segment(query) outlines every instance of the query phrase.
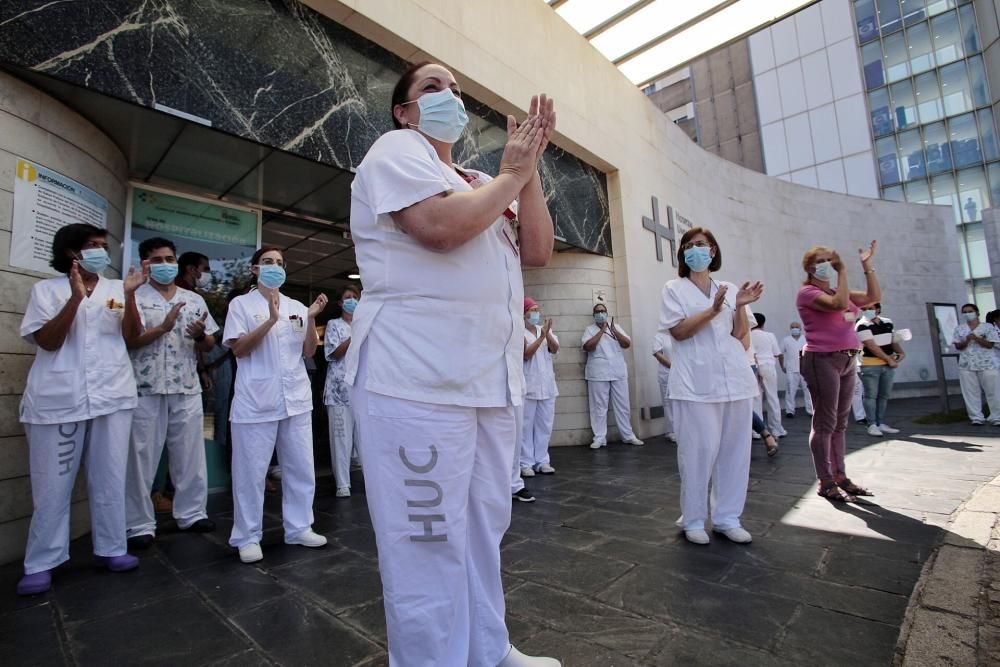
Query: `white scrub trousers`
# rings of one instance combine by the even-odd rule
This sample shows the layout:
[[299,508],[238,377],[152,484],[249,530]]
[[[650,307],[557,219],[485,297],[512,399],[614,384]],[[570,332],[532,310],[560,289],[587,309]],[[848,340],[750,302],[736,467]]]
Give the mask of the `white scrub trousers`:
[[863,390],[863,384],[859,376],[855,382],[852,400],[852,410],[855,420],[858,421],[866,419],[866,414],[863,402],[864,395]]
[[261,541],[265,479],[272,454],[277,446],[278,460],[282,470],[282,514],[285,540],[289,540],[310,529],[313,522],[312,508],[315,489],[311,411],[279,420],[259,423],[232,423],[233,450],[232,463],[232,479],[234,502],[234,524],[229,544],[237,549]]
[[989,417],[991,424],[1000,420],[1000,393],[998,393],[998,371],[994,369],[978,371],[959,369],[960,385],[968,417],[972,421],[984,421],[982,406],[982,394],[985,394],[990,413]]
[[591,427],[596,441],[607,442],[607,431],[609,396],[621,440],[632,439],[636,437],[632,429],[630,421],[630,405],[627,379],[610,381],[587,381]]
[[356,436],[351,406],[335,406],[327,405],[328,421],[328,431],[330,447],[331,463],[335,480],[335,484],[338,489],[351,486],[350,474],[351,454],[355,446]]
[[769,432],[776,436],[781,436],[785,434],[781,421],[781,410],[778,396],[777,371],[775,364],[760,364],[758,368],[762,390],[755,400],[755,409],[758,414],[763,416],[762,406],[767,405],[767,425]]
[[[512,457],[511,492],[512,496],[525,487],[524,481],[520,474],[520,465],[518,452],[514,450]],[[514,407],[515,413],[515,433],[522,433],[524,420],[523,422],[524,405]]]
[[661,400],[664,411],[664,435],[674,432],[671,402],[669,398],[669,392],[668,388],[669,380],[669,376],[659,375],[658,382],[661,395]]
[[363,469],[370,513],[376,536],[386,615],[390,667],[494,667],[507,655],[510,645],[504,618],[505,606],[500,569],[500,542],[511,520],[511,471],[518,437],[514,407],[477,408],[432,404],[388,397],[366,391],[366,353],[363,349],[351,401],[360,430]]
[[800,387],[802,389],[805,409],[808,414],[812,414],[814,410],[810,393],[803,377],[801,373],[792,371],[786,374],[785,412],[789,414],[795,413],[796,409],[796,396]]
[[34,574],[52,569],[69,559],[70,523],[70,506],[74,483],[82,461],[86,470],[94,555],[108,557],[124,555],[127,551],[125,527],[125,483],[129,436],[133,411],[129,408],[84,421],[53,425],[24,424],[29,446],[30,472],[33,506],[24,564],[24,574]]
[[555,397],[549,399],[537,400],[528,398],[524,399],[524,406],[523,426],[521,430],[520,467],[536,468],[544,464],[550,464],[549,446],[554,424],[555,408]]
[[728,402],[706,403],[687,400],[672,400],[675,431],[678,443],[678,460],[681,479],[681,503],[682,515],[677,523],[684,530],[704,530],[709,513],[709,485],[711,481],[711,519],[715,530],[723,531],[739,527],[748,489],[751,448],[751,430],[753,398]]
[[133,417],[126,480],[126,510],[127,538],[143,535],[156,535],[156,522],[154,509],[150,494],[158,465],[165,445],[167,449],[170,476],[176,492],[173,501],[173,515],[181,529],[186,529],[198,520],[206,518],[207,488],[207,475],[204,439],[202,398],[200,394],[159,394],[139,397]]

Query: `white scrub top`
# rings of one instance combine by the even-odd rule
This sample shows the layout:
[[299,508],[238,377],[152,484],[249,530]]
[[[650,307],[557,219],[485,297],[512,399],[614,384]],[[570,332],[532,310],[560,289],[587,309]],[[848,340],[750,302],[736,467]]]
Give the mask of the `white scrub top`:
[[195,292],[178,287],[173,298],[168,301],[152,286],[146,283],[136,291],[136,301],[142,324],[145,329],[159,326],[176,303],[184,303],[173,329],[146,346],[130,351],[139,395],[183,394],[188,395],[200,394],[202,390],[197,370],[197,358],[196,343],[186,332],[186,327],[206,314],[205,325],[205,335],[215,335],[219,328],[209,312],[204,299]]
[[[611,381],[627,379],[628,375],[623,351],[617,339],[611,335],[610,327],[603,334],[594,350],[587,352],[587,360],[585,370],[585,379],[589,381]],[[600,327],[596,323],[588,326],[581,337],[581,345],[585,343],[599,331]],[[615,322],[614,327],[615,334],[630,340],[622,328]]]
[[[308,309],[301,303],[280,294],[279,320],[248,355],[237,359],[237,371],[230,420],[235,423],[257,423],[280,420],[312,410],[311,387],[303,358],[303,345],[305,338]],[[256,289],[247,294],[236,298],[229,305],[223,338],[226,346],[231,348],[231,342],[254,330],[269,318],[269,306],[263,295]]]
[[804,334],[800,334],[798,339],[790,335],[785,336],[781,343],[781,348],[783,356],[783,361],[786,373],[799,373],[801,354],[806,342]]
[[[526,397],[533,400],[543,400],[557,398],[558,390],[554,372],[553,355],[549,350],[547,341],[543,341],[531,359],[524,361],[524,373],[527,393]],[[524,341],[526,345],[532,345],[541,334],[541,326],[534,326],[534,331],[524,328]],[[554,332],[549,332],[558,344],[558,338]]]
[[[711,307],[716,293],[721,285],[729,286],[725,303],[720,313],[695,335],[685,340],[674,339],[672,365],[668,388],[670,400],[688,400],[715,403],[754,398],[758,392],[756,379],[747,361],[746,352],[741,341],[732,336],[734,317],[734,303],[738,288],[730,283],[712,281],[709,296],[705,295],[693,282],[686,278],[678,278],[667,282],[662,291],[660,331],[667,332],[683,320]],[[748,322],[753,320],[752,310],[746,306]]]
[[[523,287],[517,238],[512,223],[502,215],[479,235],[450,252],[436,252],[425,247],[398,227],[390,214],[441,193],[470,191],[492,178],[474,170],[462,170],[478,180],[470,186],[452,167],[441,162],[430,143],[415,130],[390,131],[379,138],[359,165],[352,185],[351,230],[365,293],[354,314],[352,344],[346,356],[345,382],[354,384],[361,350],[367,345],[367,390],[379,394],[428,403],[476,407],[520,406],[524,392],[523,361]],[[516,214],[516,201],[509,208]]]
[[781,355],[781,350],[775,335],[767,331],[753,329],[750,333],[753,348],[758,366],[775,365],[777,355]]
[[[32,424],[59,424],[83,421],[125,409],[131,409],[137,406],[136,385],[121,329],[124,310],[123,281],[100,277],[92,294],[81,303],[62,346],[53,352],[37,348],[20,406],[20,421]],[[68,277],[62,276],[39,281],[33,287],[20,328],[20,335],[31,344],[36,345],[33,334],[58,314],[71,297],[72,292]]]
[[[661,353],[673,363],[672,352],[672,338],[669,334],[663,333],[657,333],[654,337],[652,349],[653,354]],[[654,358],[657,367],[659,380],[665,382],[669,379],[670,369]]]
[[346,354],[339,359],[334,359],[333,354],[337,347],[351,336],[352,326],[341,317],[329,321],[326,325],[324,347],[324,354],[328,364],[325,382],[323,399],[325,405],[343,407],[350,405],[348,386],[344,381]]

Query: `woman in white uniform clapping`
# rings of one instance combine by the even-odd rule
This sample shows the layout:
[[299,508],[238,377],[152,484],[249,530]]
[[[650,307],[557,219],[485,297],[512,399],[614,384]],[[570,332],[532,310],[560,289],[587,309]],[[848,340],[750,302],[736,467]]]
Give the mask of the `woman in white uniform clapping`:
[[537,472],[543,474],[553,474],[555,470],[550,461],[549,446],[553,428],[555,412],[555,403],[558,392],[554,371],[553,357],[559,350],[559,339],[552,330],[552,319],[546,319],[542,324],[540,308],[533,298],[526,297],[524,301],[525,319],[524,342],[524,370],[527,393],[524,403],[524,420],[521,440],[520,455],[521,474],[529,478]]
[[518,439],[514,408],[523,397],[523,286],[520,267],[545,265],[553,248],[553,229],[536,166],[556,122],[551,100],[532,98],[528,119],[519,126],[508,116],[508,138],[496,177],[452,164],[452,150],[468,120],[455,76],[440,64],[420,63],[408,69],[394,88],[390,109],[396,129],[379,137],[358,167],[352,186],[351,229],[366,290],[354,316],[345,380],[350,383],[368,504],[376,536],[385,605],[390,666],[437,667],[559,665],[556,660],[525,657],[509,644],[498,547],[511,518],[510,478]]
[[752,537],[740,524],[748,487],[753,400],[757,393],[757,381],[747,361],[744,339],[748,339],[752,314],[747,306],[759,298],[763,289],[762,283],[744,283],[738,290],[733,284],[713,280],[710,273],[721,269],[722,255],[714,236],[706,229],[696,227],[687,231],[681,239],[677,254],[680,277],[666,283],[662,292],[660,331],[670,333],[674,340],[669,386],[669,397],[672,404],[681,480],[681,517],[677,522],[691,543],[706,544],[710,541],[704,523],[709,517],[708,494],[711,481],[711,517],[714,529],[737,543],[749,543]]
[[580,341],[586,355],[585,378],[587,382],[589,412],[593,438],[590,449],[598,449],[607,445],[607,422],[609,397],[622,442],[631,445],[644,445],[643,441],[636,437],[630,424],[630,403],[628,389],[628,373],[623,351],[631,346],[631,340],[622,328],[609,318],[606,306],[601,302],[593,307],[594,323],[586,328]]
[[65,276],[38,281],[33,287],[20,328],[20,335],[37,349],[20,406],[20,418],[27,437],[33,506],[24,563],[24,576],[17,585],[17,593],[28,596],[46,591],[51,587],[51,571],[69,558],[71,494],[81,463],[85,464],[95,560],[112,571],[126,571],[138,566],[138,559],[126,553],[125,480],[132,414],[137,404],[136,385],[123,335],[136,336],[142,331],[134,292],[148,277],[148,263],[140,273],[131,268],[125,281],[105,278],[102,274],[110,262],[105,230],[86,224],[70,224],[59,229],[53,237],[51,267]]
[[241,562],[250,563],[262,560],[261,542],[265,477],[275,447],[282,469],[282,509],[285,543],[312,547],[324,546],[328,540],[312,531],[315,484],[311,412],[312,393],[303,358],[314,355],[318,342],[314,319],[326,306],[327,298],[321,293],[309,308],[278,292],[286,279],[281,249],[263,246],[251,258],[253,290],[234,299],[229,306],[223,339],[237,359],[237,370],[231,416],[233,449],[232,478],[234,505],[234,524],[229,543],[238,549]]

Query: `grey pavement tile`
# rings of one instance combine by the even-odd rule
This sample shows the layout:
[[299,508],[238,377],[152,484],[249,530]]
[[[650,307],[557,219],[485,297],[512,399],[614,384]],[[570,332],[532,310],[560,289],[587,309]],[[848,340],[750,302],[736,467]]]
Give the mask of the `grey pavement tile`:
[[544,630],[526,641],[514,644],[521,652],[527,655],[553,657],[558,659],[567,667],[640,667],[644,663],[581,638],[550,630]]
[[[503,546],[527,539],[556,543],[566,547],[577,549],[587,549],[603,540],[603,536],[598,534],[576,529],[560,524],[539,520],[523,519],[512,525],[505,536]],[[527,507],[524,512],[531,512]]]
[[370,527],[353,526],[326,533],[327,538],[339,546],[372,559],[377,559],[377,547],[374,533]]
[[910,561],[891,558],[882,558],[869,554],[856,552],[844,547],[833,547],[830,551],[823,570],[817,576],[822,579],[838,583],[870,588],[896,594],[908,596],[919,578],[922,566]]
[[728,641],[720,638],[697,634],[685,628],[674,630],[648,655],[643,658],[642,664],[658,667],[688,667],[695,664],[701,667],[729,667],[736,665],[743,667],[791,667],[800,663],[784,660],[769,652]]
[[733,639],[768,650],[791,617],[798,603],[771,595],[749,592],[735,588],[679,576],[675,573],[644,565],[636,568],[599,595],[600,599],[620,608],[701,630],[708,629],[712,634]]
[[321,559],[316,559],[309,562],[307,568],[295,563],[268,571],[281,582],[307,592],[322,600],[322,606],[332,612],[337,612],[354,606],[371,602],[381,596],[382,588],[379,573],[375,563],[349,552],[340,552]]
[[67,633],[74,660],[81,665],[153,665],[173,666],[194,656],[203,664],[227,657],[248,647],[246,640],[237,634],[192,593],[156,602],[142,609],[95,619],[67,626]]
[[387,634],[385,622],[385,613],[383,599],[380,597],[369,603],[353,607],[337,614],[337,618],[358,630],[361,634],[374,641],[384,648],[387,643]]
[[247,612],[233,616],[231,620],[263,649],[269,657],[280,664],[302,666],[353,665],[367,659],[375,658],[381,651],[380,647],[325,611],[305,600],[287,596],[270,602]]
[[150,605],[187,592],[184,582],[163,563],[153,557],[142,559],[140,566],[133,571],[114,573],[102,568],[92,567],[88,577],[71,586],[59,586],[56,573],[53,587],[55,603],[66,623],[86,621]]
[[257,651],[253,649],[246,649],[210,663],[206,663],[207,667],[267,667],[272,664]]
[[219,561],[234,559],[237,551],[226,544],[221,544],[201,534],[188,534],[175,533],[171,534],[158,534],[153,548],[175,568],[182,571],[190,569],[203,567]]
[[184,577],[189,584],[226,615],[242,612],[283,595],[287,592],[287,588],[281,585],[275,577],[262,571],[252,564],[245,564],[233,559],[228,561],[197,570],[185,573]]
[[621,499],[633,490],[633,486],[625,484],[618,485],[605,483],[596,480],[592,481],[576,477],[566,480],[552,487],[551,491],[564,496],[579,495],[590,497],[597,503],[600,499],[616,500]]
[[899,632],[899,627],[804,605],[788,625],[778,653],[783,656],[793,652],[803,656],[801,664],[814,664],[818,661],[825,664],[882,667],[891,664],[896,639]]
[[543,582],[550,585],[576,592],[588,594],[600,590],[632,568],[633,564],[571,549],[557,544],[530,540],[506,547],[502,552],[502,567],[505,572],[527,580]]
[[[55,617],[57,613],[52,604],[44,603],[27,608],[22,608],[0,616],[0,660],[6,665],[58,665],[71,664],[63,652]],[[3,594],[13,596],[13,588]]]
[[719,581],[732,566],[732,561],[713,554],[703,547],[689,544],[683,537],[678,537],[675,544],[655,546],[637,542],[615,538],[609,538],[594,549],[595,553],[610,555],[618,559],[632,563],[657,567],[669,572],[682,572],[686,575],[710,581]]
[[641,517],[634,517],[624,520],[621,515],[599,510],[593,510],[565,522],[570,527],[624,539],[630,539],[653,544],[661,544],[677,537],[678,528],[671,522]]

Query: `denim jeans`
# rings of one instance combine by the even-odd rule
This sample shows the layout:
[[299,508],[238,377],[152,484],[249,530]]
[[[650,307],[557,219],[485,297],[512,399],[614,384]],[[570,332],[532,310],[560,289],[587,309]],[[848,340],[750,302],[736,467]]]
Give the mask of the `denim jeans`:
[[864,389],[863,404],[870,424],[880,425],[886,423],[885,416],[887,404],[891,396],[895,370],[887,365],[880,365],[876,366],[861,366],[860,373]]

